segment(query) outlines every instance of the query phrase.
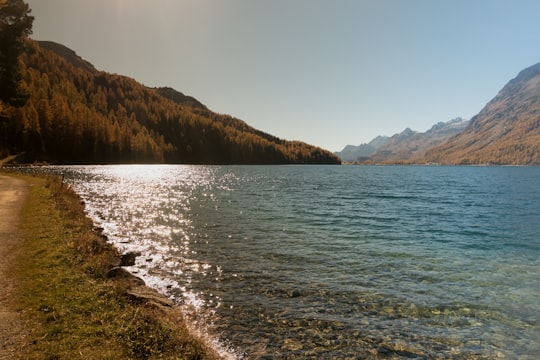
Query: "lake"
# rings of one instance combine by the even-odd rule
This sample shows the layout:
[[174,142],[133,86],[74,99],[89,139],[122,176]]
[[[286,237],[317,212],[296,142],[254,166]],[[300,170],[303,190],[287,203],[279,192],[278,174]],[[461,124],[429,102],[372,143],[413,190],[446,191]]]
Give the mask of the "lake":
[[221,348],[238,358],[288,359],[373,358],[503,358],[536,359],[540,353],[540,167],[355,166],[219,166],[123,165],[52,167],[44,171],[61,172],[86,203],[88,214],[120,250],[143,253],[129,270],[182,305],[194,326],[210,333]]

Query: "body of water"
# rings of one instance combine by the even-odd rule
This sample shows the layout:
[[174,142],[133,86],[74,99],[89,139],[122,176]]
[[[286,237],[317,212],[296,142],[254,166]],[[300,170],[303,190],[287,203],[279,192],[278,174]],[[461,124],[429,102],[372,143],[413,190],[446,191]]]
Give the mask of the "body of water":
[[140,251],[142,255],[130,270],[183,306],[193,322],[208,332],[238,358],[298,359],[363,358],[503,358],[536,359],[540,354],[540,167],[304,166],[125,166],[54,167],[47,170],[61,173],[87,203],[87,212],[121,251]]

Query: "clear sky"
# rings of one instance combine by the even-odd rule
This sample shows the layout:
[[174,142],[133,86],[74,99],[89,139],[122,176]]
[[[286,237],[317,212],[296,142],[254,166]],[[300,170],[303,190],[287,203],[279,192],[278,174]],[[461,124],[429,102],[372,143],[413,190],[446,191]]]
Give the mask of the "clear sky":
[[87,0],[27,0],[35,17],[33,39],[52,40],[68,46],[99,69],[132,77],[148,86],[168,86],[195,97],[215,112],[230,114],[261,130],[289,140],[301,140],[333,151],[340,150],[347,144],[357,145],[369,141],[378,135],[394,135],[407,127],[423,132],[439,121],[447,121],[457,117],[472,118],[512,78],[521,70],[540,61],[540,1],[534,0]]

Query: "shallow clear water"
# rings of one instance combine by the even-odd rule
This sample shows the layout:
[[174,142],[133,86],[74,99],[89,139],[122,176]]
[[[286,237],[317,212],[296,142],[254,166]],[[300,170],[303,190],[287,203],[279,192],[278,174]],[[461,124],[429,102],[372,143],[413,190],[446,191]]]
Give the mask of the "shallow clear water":
[[486,167],[222,166],[87,166],[54,168],[47,171],[61,172],[86,201],[88,213],[121,250],[143,252],[131,270],[184,306],[198,326],[203,326],[240,358],[364,358],[375,357],[442,358],[507,358],[536,359],[540,353],[540,167]]

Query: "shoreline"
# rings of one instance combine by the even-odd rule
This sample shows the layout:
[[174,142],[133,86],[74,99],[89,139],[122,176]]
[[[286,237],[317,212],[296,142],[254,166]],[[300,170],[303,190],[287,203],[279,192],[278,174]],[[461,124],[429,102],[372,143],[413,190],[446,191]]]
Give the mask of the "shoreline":
[[17,245],[17,254],[10,265],[9,276],[13,277],[17,286],[10,300],[26,320],[38,323],[31,335],[26,341],[25,353],[20,354],[21,358],[46,358],[46,354],[60,358],[68,358],[75,356],[85,358],[160,358],[215,359],[224,358],[213,343],[201,333],[195,334],[180,307],[125,269],[126,260],[99,229],[95,228],[93,222],[84,212],[84,205],[79,196],[56,176],[31,176],[1,169],[0,174],[25,181],[29,192],[22,206],[19,227],[22,243]]
[[[194,173],[178,169],[169,174],[176,180],[171,189],[158,186],[166,177],[153,175],[146,183],[123,181],[112,197],[108,190],[119,180],[99,169],[93,169],[84,175],[77,169],[73,173],[65,169],[66,180],[86,202],[86,212],[122,252],[142,251],[136,262],[141,268],[127,268],[185,308],[188,294],[200,295],[203,313],[210,315],[209,337],[218,333],[223,340],[222,347],[235,346],[237,357],[252,355],[270,358],[287,354],[291,357],[332,353],[352,357],[358,354],[386,356],[412,354],[429,357],[503,357],[515,352],[524,356],[534,353],[535,331],[530,329],[533,319],[497,293],[510,293],[534,314],[531,285],[516,286],[501,280],[496,274],[503,273],[513,279],[513,268],[522,270],[515,278],[519,284],[534,284],[535,262],[527,261],[534,252],[534,232],[516,232],[526,240],[510,244],[502,240],[508,233],[495,225],[482,234],[472,233],[478,228],[460,215],[471,208],[457,200],[456,194],[486,210],[477,213],[491,225],[503,216],[513,224],[530,224],[531,216],[539,215],[538,209],[532,208],[510,213],[504,207],[488,206],[498,204],[507,189],[517,190],[512,181],[516,174],[523,174],[520,190],[511,195],[516,199],[537,198],[536,171],[496,170],[503,175],[499,180],[484,180],[494,171],[479,169],[454,172],[417,184],[418,174],[433,174],[432,170],[417,172],[384,170],[385,179],[372,196],[372,189],[341,187],[343,194],[359,191],[354,200],[368,198],[384,203],[380,208],[374,207],[373,214],[387,214],[388,204],[396,204],[395,213],[402,214],[402,209],[423,209],[406,218],[411,225],[420,214],[429,219],[449,220],[464,226],[458,234],[452,229],[440,229],[441,239],[449,234],[452,241],[435,241],[429,236],[386,237],[389,226],[381,227],[371,241],[361,241],[362,252],[348,251],[358,247],[348,232],[337,234],[338,248],[330,235],[337,229],[333,226],[318,225],[322,235],[301,244],[317,246],[318,254],[300,252],[293,258],[279,250],[267,258],[269,244],[282,244],[290,238],[281,230],[289,227],[262,227],[251,233],[253,220],[269,219],[269,211],[246,222],[237,215],[240,208],[246,215],[258,215],[257,197],[227,197],[237,184],[244,185],[246,181],[226,183],[227,190],[210,193],[217,201],[190,202],[187,214],[201,214],[201,218],[188,222],[177,222],[190,216],[166,217],[185,204],[180,196],[167,196],[168,201],[155,201],[171,191],[193,201],[194,182],[201,184],[201,189],[234,170],[228,169],[213,173],[208,182],[200,181]],[[258,195],[253,190],[273,192],[274,176],[262,184],[258,175],[245,189],[246,193]],[[487,244],[516,253],[516,261],[500,262],[490,256],[491,251]],[[193,285],[165,290],[153,281],[154,276],[164,279],[175,279],[181,286],[188,277]],[[401,188],[392,190],[396,175],[404,175],[405,183],[416,184],[407,191],[421,196],[404,197]],[[184,259],[184,255],[192,261],[171,261],[167,269],[176,269],[182,272],[151,271],[164,262],[158,254],[169,254],[167,259]],[[330,281],[321,284],[316,274],[326,272],[347,280],[344,286]],[[403,269],[403,286],[388,281],[388,269]],[[399,241],[412,246],[397,256],[395,251],[380,252]],[[367,268],[371,269],[360,281],[369,286],[351,289],[347,285]],[[288,176],[302,183],[304,169],[287,169]],[[452,217],[432,211],[430,203],[443,204]],[[162,232],[162,219],[169,219],[168,225],[184,230],[179,232]],[[308,221],[301,231],[290,235],[301,239],[313,229]],[[187,307],[187,321],[204,331]],[[305,197],[299,209],[312,208],[311,197]],[[159,246],[181,241],[187,242],[185,248]],[[299,216],[289,213],[290,222],[279,224],[300,224]],[[331,168],[320,184],[336,178]],[[223,211],[211,212],[220,204],[234,204]],[[336,261],[326,262],[329,252],[340,254]],[[216,298],[221,310],[207,312]],[[379,170],[375,170],[366,180],[381,179]],[[439,193],[445,183],[453,184],[448,193]],[[493,327],[497,342],[484,334]],[[310,267],[287,267],[291,260]],[[343,169],[341,173],[356,182],[354,174]],[[433,338],[431,334],[440,331],[450,336]],[[185,272],[188,264],[199,264],[192,272]],[[330,193],[320,201],[326,203],[337,193]],[[223,234],[231,234],[234,240],[221,241]],[[282,204],[291,198],[286,194],[275,204]],[[282,169],[270,169],[272,175],[282,174]],[[455,305],[447,306],[450,292]],[[316,219],[323,215],[317,212],[307,219]],[[482,302],[476,301],[479,293],[485,294]],[[511,209],[523,201],[506,204]],[[249,250],[243,245],[250,235]],[[370,229],[371,218],[362,225]],[[359,221],[351,215],[347,223]],[[469,342],[469,334],[480,342]],[[485,188],[494,189],[479,197]],[[238,169],[240,175],[246,175],[246,169]],[[508,321],[512,315],[520,315],[513,321]],[[272,211],[281,211],[282,207],[275,206]],[[328,267],[338,265],[335,273]],[[381,262],[389,266],[379,270]],[[327,211],[340,207],[340,202]],[[213,254],[201,252],[209,248]],[[447,258],[453,266],[445,266]],[[252,302],[251,294],[259,295]],[[478,261],[468,261],[469,255]],[[347,317],[347,325],[340,320]],[[226,276],[221,276],[222,265]]]

